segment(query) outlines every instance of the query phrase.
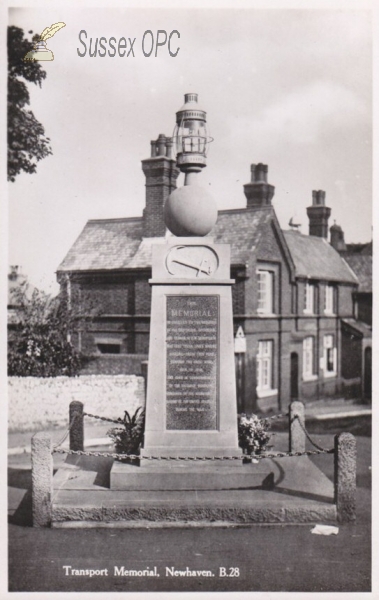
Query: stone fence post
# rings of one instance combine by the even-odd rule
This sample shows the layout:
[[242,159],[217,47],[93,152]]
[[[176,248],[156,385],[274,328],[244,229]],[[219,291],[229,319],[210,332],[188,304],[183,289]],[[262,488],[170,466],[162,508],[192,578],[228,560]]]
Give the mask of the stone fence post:
[[72,401],[69,406],[69,423],[71,423],[75,413],[77,415],[75,420],[70,430],[69,445],[71,450],[80,451],[84,451],[84,434],[83,411],[84,406],[82,402],[78,401]]
[[337,507],[337,518],[339,522],[348,522],[356,520],[356,437],[350,433],[344,432],[335,436],[334,441],[334,501]]
[[293,401],[289,407],[289,452],[305,452],[305,447],[306,439],[305,434],[300,425],[300,422],[303,426],[305,425],[304,408],[304,404],[299,401]]
[[34,527],[47,527],[51,526],[52,514],[53,473],[52,440],[48,433],[42,432],[35,434],[32,438],[31,445],[32,483],[32,515]]

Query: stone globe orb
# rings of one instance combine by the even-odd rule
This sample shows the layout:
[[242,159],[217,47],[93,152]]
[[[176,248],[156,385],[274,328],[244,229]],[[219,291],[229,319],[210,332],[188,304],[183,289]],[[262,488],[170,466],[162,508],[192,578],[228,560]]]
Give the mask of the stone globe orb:
[[167,199],[164,208],[164,217],[166,226],[174,235],[182,237],[189,236],[205,236],[211,231],[217,220],[217,205],[211,194],[207,190],[200,186],[196,185],[189,185],[176,189]]

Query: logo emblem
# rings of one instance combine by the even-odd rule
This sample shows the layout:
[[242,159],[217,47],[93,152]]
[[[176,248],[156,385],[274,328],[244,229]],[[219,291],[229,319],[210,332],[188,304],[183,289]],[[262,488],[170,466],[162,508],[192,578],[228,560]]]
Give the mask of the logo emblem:
[[34,45],[34,50],[29,51],[26,55],[23,60],[26,61],[50,61],[54,60],[53,52],[46,47],[46,40],[52,37],[62,28],[66,26],[65,22],[61,22],[50,25],[50,27],[46,27],[41,34],[38,41]]

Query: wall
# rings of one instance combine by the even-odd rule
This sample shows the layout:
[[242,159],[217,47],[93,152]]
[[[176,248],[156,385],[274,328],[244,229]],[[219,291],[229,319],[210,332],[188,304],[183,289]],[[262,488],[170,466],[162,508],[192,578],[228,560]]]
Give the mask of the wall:
[[146,361],[149,355],[145,354],[123,354],[109,355],[103,354],[101,355],[88,356],[88,362],[81,371],[81,375],[120,375],[124,374],[133,375],[141,375],[141,362]]
[[338,310],[339,316],[344,317],[354,317],[353,293],[356,288],[352,286],[348,285],[344,285],[340,284],[338,288]]
[[371,326],[372,324],[372,293],[356,293],[355,295],[357,307],[356,309],[357,315],[357,319],[366,323]]
[[[46,378],[24,377],[9,377],[8,382],[8,423],[10,432],[31,431],[41,430],[51,427],[68,425],[69,404],[73,400],[78,400],[84,403],[85,412],[113,418],[123,417],[124,410],[135,412],[137,407],[145,404],[144,379],[133,375],[102,376],[91,376]],[[91,418],[91,424],[96,423]]]
[[361,377],[362,373],[362,338],[353,334],[350,329],[348,332],[343,327],[341,333],[342,338],[341,374],[344,379],[351,379]]
[[[95,311],[95,318],[83,325],[80,334],[72,332],[72,342],[78,349],[86,355],[93,355],[99,352],[96,344],[105,342],[120,344],[120,354],[147,354],[149,342],[149,327],[151,304],[151,287],[147,281],[151,276],[151,270],[139,271],[137,275],[129,276],[123,273],[116,273],[80,276],[72,284],[72,294],[73,302],[84,310],[87,306],[88,313]],[[123,373],[135,373],[138,371],[127,371]],[[99,372],[91,370],[87,372]]]

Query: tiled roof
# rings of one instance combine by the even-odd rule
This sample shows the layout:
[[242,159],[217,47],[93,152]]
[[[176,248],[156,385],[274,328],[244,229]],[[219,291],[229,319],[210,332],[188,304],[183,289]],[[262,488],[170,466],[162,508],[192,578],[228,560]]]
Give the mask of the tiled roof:
[[242,209],[219,211],[217,223],[209,235],[214,238],[215,243],[223,243],[231,245],[231,264],[245,264],[248,260],[250,251],[258,247],[260,238],[264,231],[264,226],[271,221],[273,213],[270,208],[248,210]]
[[361,254],[364,255],[371,255],[372,257],[373,251],[373,243],[372,241],[368,243],[367,243],[362,250]]
[[347,252],[350,254],[355,253],[353,254],[371,255],[372,257],[373,251],[373,241],[366,243],[356,243],[346,244]]
[[[147,268],[151,267],[151,246],[164,238],[152,238],[142,239],[142,217],[134,218],[89,221],[59,267],[57,271],[79,271]],[[256,209],[237,209],[220,211],[216,225],[209,235],[217,243],[231,244],[231,261],[233,265],[245,264],[248,260],[250,252],[256,249],[270,222],[275,219],[275,214],[271,207]],[[296,269],[296,275],[338,281],[356,282],[354,275],[342,258],[325,240],[314,236],[304,236],[298,232],[286,231],[284,235],[284,244],[287,243]]]
[[[151,267],[151,245],[164,238],[148,238],[142,239],[142,218],[125,219],[101,220],[89,221],[57,270],[60,271],[110,270],[128,268],[146,268]],[[244,264],[247,260],[249,251],[255,248],[262,234],[263,225],[270,222],[273,212],[269,209],[254,210],[236,209],[228,211],[220,211],[216,225],[209,235],[216,242],[228,243],[232,245],[231,260],[232,264]]]
[[338,253],[325,239],[315,236],[306,236],[298,232],[292,231],[283,231],[284,235],[294,262],[297,276],[343,282],[358,283],[354,274]]
[[105,270],[127,268],[139,245],[142,237],[142,217],[138,218],[99,220],[88,221],[81,233],[58,268],[58,271]]
[[363,336],[361,337],[367,338],[371,338],[372,336],[372,331],[371,327],[367,324],[361,321],[358,321],[352,318],[344,318],[343,320],[342,318],[342,323],[350,327],[357,332]]
[[344,259],[349,265],[356,275],[359,282],[359,286],[358,290],[361,292],[372,292],[372,256],[364,254],[352,254],[344,253],[343,255]]

